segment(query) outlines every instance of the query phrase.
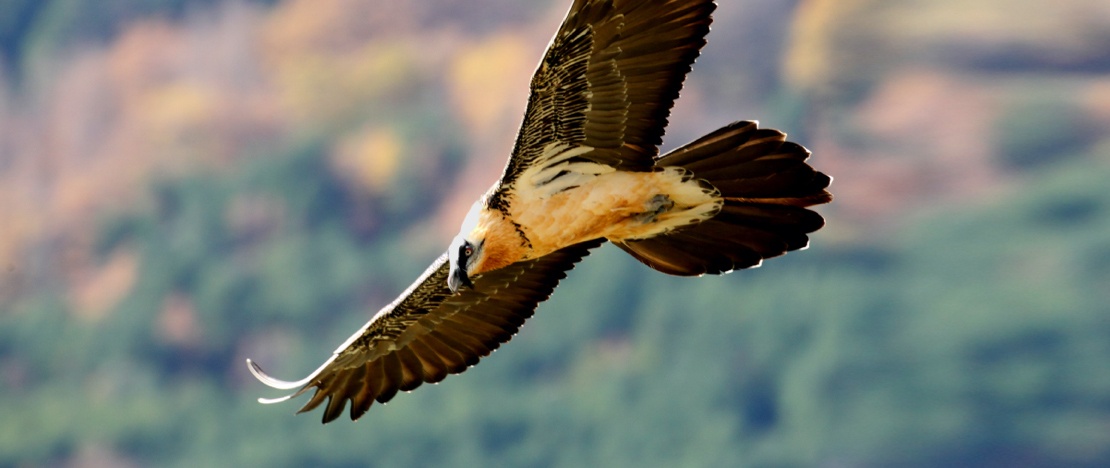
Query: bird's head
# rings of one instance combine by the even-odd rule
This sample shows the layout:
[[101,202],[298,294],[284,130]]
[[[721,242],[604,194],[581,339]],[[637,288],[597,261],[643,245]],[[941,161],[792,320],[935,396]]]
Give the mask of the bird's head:
[[450,269],[448,279],[448,286],[454,294],[463,286],[473,287],[471,278],[509,265],[513,263],[531,258],[531,245],[516,224],[503,211],[487,208],[484,199],[474,204],[467,215],[457,236],[453,239],[448,252]]
[[464,221],[459,233],[453,240],[448,250],[449,262],[449,275],[447,280],[449,289],[455,294],[462,286],[474,287],[469,277],[477,271],[484,258],[485,248],[485,230],[479,227],[481,216],[482,206],[480,202],[474,204]]

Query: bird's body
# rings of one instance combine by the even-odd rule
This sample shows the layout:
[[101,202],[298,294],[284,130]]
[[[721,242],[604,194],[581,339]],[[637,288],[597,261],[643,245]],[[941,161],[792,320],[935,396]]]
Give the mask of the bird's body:
[[718,274],[759,265],[762,260],[808,246],[808,234],[823,226],[823,218],[805,207],[830,201],[829,178],[804,163],[810,153],[800,145],[785,141],[785,134],[745,121],[735,122],[659,157],[658,151],[669,111],[708,33],[713,0],[575,0],[534,75],[522,127],[502,177],[472,207],[450,247],[406,292],[381,310],[316,371],[298,382],[271,379],[249,360],[250,370],[263,382],[277,389],[296,389],[295,393],[265,403],[282,401],[316,389],[301,411],[312,410],[327,401],[323,421],[335,420],[350,401],[352,420],[362,416],[374,401],[388,402],[395,394],[464,370],[511,338],[569,270],[591,250],[608,240],[653,269],[675,275]]
[[565,174],[552,182],[540,171],[536,171],[534,179],[528,171],[522,179],[526,185],[518,188],[504,210],[486,208],[476,229],[489,233],[484,236],[496,236],[496,250],[487,253],[485,261],[472,270],[471,274],[479,274],[520,261],[538,258],[565,247],[598,238],[619,241],[649,238],[682,226],[691,225],[712,217],[720,208],[721,198],[676,167],[658,171],[630,172],[590,164],[587,168],[569,168],[559,170]]
[[532,259],[567,246],[601,237],[611,241],[617,241],[650,238],[684,225],[694,224],[710,217],[720,208],[720,198],[692,180],[684,180],[684,171],[672,169],[667,171],[637,172],[614,171],[588,178],[578,186],[547,196],[522,196],[511,209],[512,219],[518,220],[529,239],[535,239]]

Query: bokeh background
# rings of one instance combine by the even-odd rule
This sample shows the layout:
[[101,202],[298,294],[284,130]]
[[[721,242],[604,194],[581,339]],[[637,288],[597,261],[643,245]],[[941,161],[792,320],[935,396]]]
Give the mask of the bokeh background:
[[300,378],[410,282],[445,248],[467,208],[500,174],[523,111],[531,72],[569,0],[2,0],[0,18],[0,466],[421,466],[1110,467],[1110,3],[1100,0],[721,0],[713,31],[672,115],[665,146],[669,149],[734,120],[757,118],[814,150],[813,165],[834,176],[835,203],[819,208],[829,221],[808,249],[723,278],[675,279],[650,271],[611,246],[600,249],[571,275],[513,341],[469,371],[372,409],[361,421],[319,425],[318,414],[293,416],[297,403],[262,407],[254,398],[278,395],[250,378],[243,359],[253,357],[279,378]]

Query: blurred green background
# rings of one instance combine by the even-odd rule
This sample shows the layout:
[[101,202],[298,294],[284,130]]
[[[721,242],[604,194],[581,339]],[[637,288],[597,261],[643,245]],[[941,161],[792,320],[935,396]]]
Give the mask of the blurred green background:
[[523,110],[530,73],[567,8],[568,0],[3,0],[0,14],[0,466],[409,466],[1110,467],[1110,11],[1103,0],[721,0],[713,31],[672,115],[665,147],[669,149],[734,120],[757,118],[814,150],[813,165],[835,177],[836,202],[818,209],[829,221],[807,250],[723,277],[672,278],[647,269],[613,247],[603,247],[576,269],[515,339],[474,369],[372,409],[363,419],[320,426],[317,413],[293,417],[297,403],[262,407],[254,398],[277,396],[248,375],[243,358],[253,357],[279,378],[300,378],[416,277],[445,247],[468,207],[501,172]]

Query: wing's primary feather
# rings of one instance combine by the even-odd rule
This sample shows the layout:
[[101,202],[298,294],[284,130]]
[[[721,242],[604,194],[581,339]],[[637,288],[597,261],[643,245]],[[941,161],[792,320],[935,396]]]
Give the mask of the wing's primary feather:
[[603,241],[596,240],[569,247],[538,259],[514,264],[473,278],[474,287],[452,296],[446,285],[448,270],[446,255],[440,257],[398,300],[384,308],[360,330],[347,340],[328,361],[306,378],[295,382],[282,381],[266,375],[256,363],[247,360],[252,373],[266,385],[283,390],[297,389],[293,394],[274,399],[259,399],[264,403],[275,403],[293,398],[315,388],[315,393],[299,412],[310,411],[327,401],[322,421],[328,422],[338,417],[349,400],[351,418],[356,419],[366,412],[374,401],[387,402],[399,391],[410,391],[425,382],[438,382],[449,374],[458,373],[475,364],[513,336],[539,303],[548,298],[565,273]]

